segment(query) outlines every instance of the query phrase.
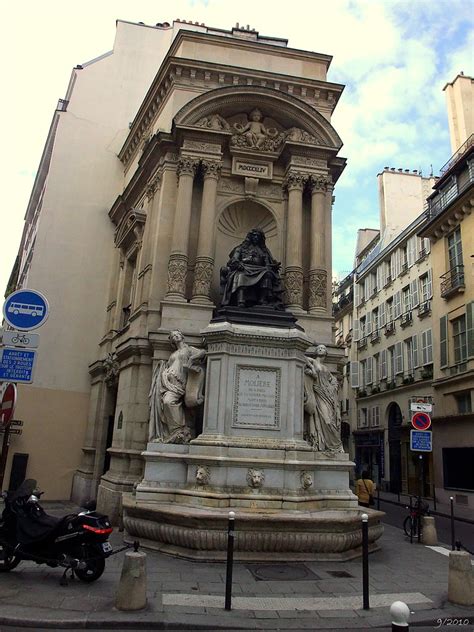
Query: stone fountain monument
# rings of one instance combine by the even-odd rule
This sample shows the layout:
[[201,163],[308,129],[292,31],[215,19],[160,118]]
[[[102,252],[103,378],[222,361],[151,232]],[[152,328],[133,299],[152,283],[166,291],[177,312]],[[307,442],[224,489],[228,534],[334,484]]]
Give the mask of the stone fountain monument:
[[[243,560],[347,560],[361,552],[361,511],[349,486],[351,463],[342,446],[337,395],[338,383],[325,364],[326,347],[318,344],[310,357],[307,352],[314,344],[297,323],[294,315],[283,308],[280,266],[267,248],[263,231],[252,229],[243,242],[231,251],[227,265],[221,269],[221,303],[209,325],[202,332],[204,348],[189,347],[180,331],[171,331],[169,338],[173,350],[168,360],[156,365],[150,393],[150,424],[144,475],[134,492],[123,496],[124,527],[130,538],[139,537],[146,546],[194,559],[217,560],[225,558],[228,510],[236,511],[236,558]],[[383,530],[379,512],[368,510],[370,547],[374,548]]]

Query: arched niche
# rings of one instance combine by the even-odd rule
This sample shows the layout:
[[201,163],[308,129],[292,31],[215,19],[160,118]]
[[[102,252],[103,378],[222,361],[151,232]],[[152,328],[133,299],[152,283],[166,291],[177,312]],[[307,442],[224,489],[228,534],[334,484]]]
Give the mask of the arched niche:
[[282,250],[281,241],[281,235],[273,213],[265,206],[253,200],[238,200],[226,205],[221,211],[217,219],[215,235],[215,261],[211,293],[211,300],[216,304],[220,304],[220,268],[226,264],[231,250],[242,242],[250,230],[258,228],[264,231],[266,238],[266,244],[276,260],[281,261]]

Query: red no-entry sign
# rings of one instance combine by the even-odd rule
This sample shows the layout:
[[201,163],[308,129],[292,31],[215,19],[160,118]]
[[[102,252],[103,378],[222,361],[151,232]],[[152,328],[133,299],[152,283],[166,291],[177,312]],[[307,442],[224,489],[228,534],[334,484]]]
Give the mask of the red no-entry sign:
[[427,430],[431,425],[431,419],[429,414],[425,412],[416,412],[412,417],[411,423],[414,429],[419,430]]
[[8,426],[10,421],[13,417],[17,396],[17,392],[16,385],[12,384],[8,384],[5,389],[2,399],[0,407],[0,427],[4,428]]

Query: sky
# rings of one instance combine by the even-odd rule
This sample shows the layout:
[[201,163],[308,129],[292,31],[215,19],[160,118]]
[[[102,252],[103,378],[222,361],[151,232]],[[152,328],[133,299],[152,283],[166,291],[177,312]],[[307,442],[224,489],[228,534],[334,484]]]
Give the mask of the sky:
[[347,166],[336,187],[333,214],[333,275],[341,278],[352,270],[357,228],[379,227],[377,175],[385,166],[422,171],[423,175],[435,174],[451,155],[443,86],[460,72],[473,77],[474,25],[474,0],[295,0],[285,5],[266,0],[230,2],[226,0],[132,0],[84,0],[80,3],[51,0],[36,2],[25,0],[20,3],[2,3],[0,7],[1,28],[0,53],[2,61],[3,97],[0,101],[3,147],[1,154],[2,196],[0,243],[0,289],[5,290],[19,246],[25,212],[57,100],[65,95],[72,68],[112,49],[115,35],[115,20],[120,19],[152,25],[177,18],[201,22],[214,27],[229,29],[238,22],[256,29],[262,35],[283,37],[289,39],[288,46],[333,55],[327,80],[346,85],[331,121],[345,144],[339,154],[347,158]]

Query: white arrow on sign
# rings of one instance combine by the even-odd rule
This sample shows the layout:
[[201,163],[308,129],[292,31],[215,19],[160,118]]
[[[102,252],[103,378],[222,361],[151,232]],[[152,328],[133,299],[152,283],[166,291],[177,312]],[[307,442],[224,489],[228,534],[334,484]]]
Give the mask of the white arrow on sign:
[[413,401],[410,405],[410,410],[413,412],[422,412],[431,413],[433,407],[431,403],[413,403]]
[[2,336],[3,344],[8,346],[12,346],[24,348],[38,348],[39,344],[39,334],[27,332],[12,330],[6,330],[8,331],[3,331]]

